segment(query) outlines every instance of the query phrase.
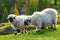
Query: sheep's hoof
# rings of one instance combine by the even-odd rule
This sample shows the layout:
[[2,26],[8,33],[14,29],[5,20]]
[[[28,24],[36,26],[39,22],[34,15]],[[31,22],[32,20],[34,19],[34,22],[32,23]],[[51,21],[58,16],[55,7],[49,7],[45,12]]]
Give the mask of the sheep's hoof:
[[21,32],[22,34],[24,33],[22,32]]
[[17,35],[17,33],[14,34]]
[[18,30],[17,28],[17,32],[20,32],[19,28]]
[[41,27],[41,29],[44,29],[44,27]]
[[26,34],[26,31],[25,32]]
[[48,29],[52,29],[52,27],[48,27]]
[[40,32],[40,30],[39,30],[35,32]]
[[53,27],[50,28],[53,29]]
[[53,29],[56,30],[56,28]]

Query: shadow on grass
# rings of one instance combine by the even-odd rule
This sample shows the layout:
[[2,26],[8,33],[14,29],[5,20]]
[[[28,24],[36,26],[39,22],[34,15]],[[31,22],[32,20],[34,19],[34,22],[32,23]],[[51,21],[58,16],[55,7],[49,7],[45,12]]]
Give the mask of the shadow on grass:
[[0,35],[4,35],[13,34],[11,33],[6,30],[2,29],[1,31],[0,29]]
[[[47,35],[48,33],[53,33],[54,31],[53,29],[45,29],[38,32],[32,30],[27,31],[28,33],[27,33],[28,35],[44,35],[45,34]],[[8,33],[8,30],[0,30],[0,35],[9,35],[9,34],[13,34],[12,32],[9,31]],[[34,29],[35,30],[35,29]],[[56,30],[55,31],[56,31]]]
[[38,32],[34,32],[32,30],[31,32],[27,34],[31,35],[44,35],[45,33],[45,35],[53,33],[53,32],[57,30],[49,29],[45,29]]

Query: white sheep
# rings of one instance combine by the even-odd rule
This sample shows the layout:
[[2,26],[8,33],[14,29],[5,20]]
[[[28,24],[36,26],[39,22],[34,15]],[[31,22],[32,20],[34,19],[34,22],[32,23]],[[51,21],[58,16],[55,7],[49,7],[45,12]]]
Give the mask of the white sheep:
[[[17,29],[20,29],[23,34],[23,32],[26,32],[26,28],[27,28],[28,22],[29,20],[26,20],[27,17],[29,18],[30,16],[26,16],[26,15],[20,15],[20,16],[17,16],[13,14],[8,15],[8,20],[11,23],[12,26],[16,30],[14,32],[16,36],[17,31],[16,31]],[[26,20],[26,21],[25,20]]]
[[[42,12],[37,11],[32,14],[31,17],[31,24],[37,25],[36,26],[36,31],[38,31],[44,26],[53,27],[54,29],[55,30],[56,29],[57,19],[57,11],[56,10],[51,8],[48,8],[41,11]],[[53,26],[53,25],[54,25],[55,26]]]
[[57,11],[56,10],[51,8],[46,8],[48,9],[44,9],[42,12],[43,14],[43,18],[44,24],[43,22],[44,26],[48,26],[50,28],[54,28],[54,31],[56,29],[57,21]]

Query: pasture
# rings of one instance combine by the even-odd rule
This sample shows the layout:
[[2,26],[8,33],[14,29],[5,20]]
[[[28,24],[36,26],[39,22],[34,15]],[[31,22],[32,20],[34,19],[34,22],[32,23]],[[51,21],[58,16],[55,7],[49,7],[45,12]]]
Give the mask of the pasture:
[[[35,30],[30,30],[26,33],[23,34],[19,33],[15,36],[13,33],[8,33],[7,30],[3,30],[8,26],[10,26],[10,23],[6,22],[8,23],[3,23],[6,25],[1,27],[0,28],[0,40],[60,40],[60,24],[57,24],[57,27],[55,31],[52,29],[44,29],[37,33]],[[58,13],[58,17],[60,17],[60,13]],[[60,18],[58,18],[58,21],[60,21]]]
[[0,30],[0,40],[60,40],[60,23],[59,25],[58,23],[57,28],[54,32],[53,28],[52,30],[50,29],[44,29],[37,33],[37,32],[34,31],[36,30],[31,30],[24,34],[19,33],[15,36],[14,34],[7,34],[7,32]]
[[[5,26],[2,26],[0,27],[0,40],[60,40],[60,1],[59,0],[57,0],[57,5],[55,5],[54,0],[49,0],[49,2],[45,0],[42,1],[42,0],[40,1],[40,0],[26,0],[26,1],[22,1],[22,0],[16,0],[16,1],[10,0],[10,1],[9,0],[0,0],[0,18],[1,20],[0,21],[2,23],[5,24]],[[43,9],[48,7],[51,7],[55,9],[58,11],[58,14],[57,15],[58,15],[58,20],[57,21],[58,21],[58,23],[55,31],[53,29],[43,29],[43,30],[41,30],[40,32],[37,32],[35,30],[28,30],[27,33],[22,34],[22,33],[17,33],[17,35],[15,35],[13,33],[8,32],[8,30],[5,30],[5,28],[9,27],[10,26],[11,26],[10,23],[8,23],[6,18],[8,16],[8,14],[16,14],[16,15],[27,14],[28,15],[28,14],[31,15],[34,12],[38,10],[38,11],[41,11]],[[52,5],[51,4],[52,4]],[[50,6],[51,5],[51,6]],[[6,14],[6,15],[5,14]]]

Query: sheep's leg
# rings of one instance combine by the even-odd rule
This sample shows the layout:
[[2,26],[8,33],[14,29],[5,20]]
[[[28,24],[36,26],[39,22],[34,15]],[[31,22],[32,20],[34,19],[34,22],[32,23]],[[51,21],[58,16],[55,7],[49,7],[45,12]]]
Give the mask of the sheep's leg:
[[55,20],[54,25],[53,29],[54,28],[55,31],[56,29],[57,22]]
[[44,29],[44,24],[43,22],[41,29]]
[[27,27],[25,27],[25,34],[27,31]]
[[39,24],[36,28],[36,32],[39,32],[40,31],[42,26]]
[[36,27],[36,32],[39,32],[40,31],[39,27]]
[[17,30],[14,30],[14,34],[17,35]]
[[25,33],[25,28],[22,28],[20,29],[22,34]]
[[14,30],[14,34],[17,35],[17,30],[16,26],[12,25],[12,27]]
[[51,25],[51,29],[53,29],[53,22]]
[[17,32],[20,32],[20,29],[17,29]]
[[20,31],[23,35],[23,30],[24,29],[20,28]]
[[47,23],[48,29],[52,29],[53,25],[52,27],[52,21],[50,21]]
[[54,24],[54,30],[56,30],[56,24]]
[[26,33],[26,30],[24,26],[23,34],[24,33]]
[[39,32],[41,30],[42,24],[42,20],[39,18],[38,17],[35,24],[37,27],[36,28],[36,32]]
[[44,29],[44,26],[42,26],[41,29]]
[[56,29],[57,21],[57,17],[56,17],[53,22],[54,26],[53,27],[55,31]]
[[48,27],[49,29],[53,29],[53,23],[51,24],[49,24]]
[[49,24],[48,27],[50,30],[52,25],[50,24]]
[[24,33],[24,29],[23,28],[21,33],[23,34]]
[[41,30],[42,26],[42,22],[40,21],[38,21],[36,29],[36,32],[39,32]]

